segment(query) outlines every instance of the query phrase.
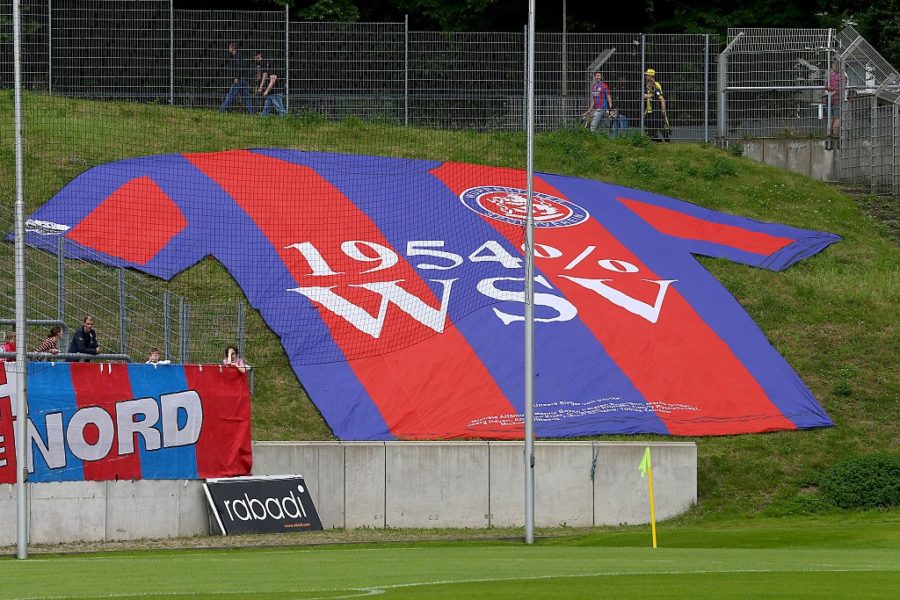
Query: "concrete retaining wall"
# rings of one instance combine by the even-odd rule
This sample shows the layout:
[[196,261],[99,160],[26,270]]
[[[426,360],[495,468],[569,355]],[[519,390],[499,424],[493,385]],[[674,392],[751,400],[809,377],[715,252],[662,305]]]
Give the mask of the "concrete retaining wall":
[[[524,525],[523,443],[517,442],[259,442],[254,443],[254,474],[302,474],[308,484],[325,528],[397,528],[516,527]],[[126,481],[100,482],[37,483],[30,486],[30,543],[49,543],[190,536],[210,533],[206,506],[200,481]],[[646,442],[537,442],[535,452],[535,517],[538,527],[640,524],[648,521],[646,483],[636,471]],[[696,446],[692,443],[652,443],[652,454],[657,519],[664,519],[685,512],[697,502]],[[0,546],[16,543],[15,486],[0,484]]]
[[797,140],[753,139],[732,142],[743,146],[743,156],[781,169],[805,175],[814,179],[825,181],[836,181],[836,170],[837,152],[829,147],[825,140]]

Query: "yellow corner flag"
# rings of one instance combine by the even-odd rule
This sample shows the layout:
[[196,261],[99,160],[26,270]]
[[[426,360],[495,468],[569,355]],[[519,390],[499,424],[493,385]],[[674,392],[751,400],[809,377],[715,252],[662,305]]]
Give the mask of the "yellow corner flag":
[[646,476],[651,469],[651,463],[650,448],[646,447],[641,461],[638,468],[640,470],[642,478]]
[[647,476],[648,480],[648,488],[650,515],[652,538],[652,547],[657,549],[654,497],[653,491],[652,470],[650,447],[646,447],[641,461],[638,468],[640,470],[642,478]]

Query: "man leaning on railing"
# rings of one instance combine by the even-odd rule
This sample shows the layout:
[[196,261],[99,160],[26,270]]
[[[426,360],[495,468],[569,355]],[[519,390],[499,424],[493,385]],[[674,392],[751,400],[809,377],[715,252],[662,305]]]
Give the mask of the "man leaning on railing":
[[[72,338],[68,351],[69,354],[79,354],[98,355],[100,348],[97,339],[96,331],[94,329],[94,319],[89,315],[83,319],[83,326],[77,329]],[[87,362],[89,358],[82,358],[80,362]],[[77,361],[80,359],[73,359]]]

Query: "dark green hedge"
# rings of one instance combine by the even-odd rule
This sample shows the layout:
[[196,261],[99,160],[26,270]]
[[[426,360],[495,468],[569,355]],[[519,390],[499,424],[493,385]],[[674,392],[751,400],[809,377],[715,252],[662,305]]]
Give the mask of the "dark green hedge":
[[883,453],[864,456],[847,460],[833,466],[824,471],[819,481],[819,492],[826,500],[843,509],[867,509],[900,506],[900,453]]

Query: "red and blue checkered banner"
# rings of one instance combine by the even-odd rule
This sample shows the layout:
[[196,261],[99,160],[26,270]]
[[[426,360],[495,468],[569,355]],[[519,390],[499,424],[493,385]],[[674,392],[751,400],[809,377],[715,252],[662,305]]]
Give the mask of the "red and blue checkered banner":
[[[251,469],[250,394],[246,374],[220,366],[69,363],[31,363],[28,368],[28,480],[34,482],[157,479],[193,479],[247,475]],[[16,397],[14,363],[6,363],[0,371],[0,483],[16,482],[15,425]]]
[[[298,377],[338,438],[346,439],[520,438],[523,434],[523,254],[526,176],[522,170],[455,163],[267,149],[134,158],[89,169],[70,183],[28,219],[28,244],[54,252],[64,244],[66,256],[132,268],[167,280],[208,255],[220,261],[279,338]],[[535,175],[536,254],[535,417],[538,437],[628,433],[715,435],[829,426],[832,422],[811,393],[734,298],[693,256],[703,254],[777,272],[841,239],[835,235],[719,213],[675,199],[586,179],[542,173]]]

